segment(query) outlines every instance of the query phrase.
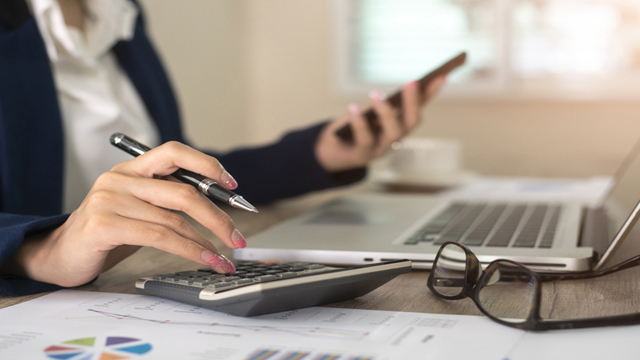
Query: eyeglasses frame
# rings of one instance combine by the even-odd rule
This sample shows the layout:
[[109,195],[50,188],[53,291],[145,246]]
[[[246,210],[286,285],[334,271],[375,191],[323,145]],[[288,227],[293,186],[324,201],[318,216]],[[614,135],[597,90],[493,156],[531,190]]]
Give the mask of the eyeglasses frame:
[[[457,300],[469,297],[482,313],[497,323],[518,329],[538,331],[595,327],[600,326],[629,325],[640,324],[640,313],[581,319],[557,320],[541,319],[540,314],[542,283],[550,281],[588,279],[602,276],[640,265],[640,255],[629,259],[617,265],[598,272],[592,272],[569,274],[554,274],[536,273],[524,265],[508,259],[497,259],[489,263],[483,271],[478,257],[465,245],[454,242],[446,242],[441,245],[433,264],[427,283],[428,288],[438,297],[448,300]],[[487,271],[496,263],[508,263],[524,270],[534,279],[534,293],[532,307],[525,321],[517,323],[506,321],[492,315],[485,310],[478,299],[479,293],[476,289],[484,287],[491,277]],[[440,293],[433,288],[434,274],[434,269],[440,257],[442,250],[448,245],[456,245],[465,251],[465,275],[461,292],[456,295],[447,296]]]

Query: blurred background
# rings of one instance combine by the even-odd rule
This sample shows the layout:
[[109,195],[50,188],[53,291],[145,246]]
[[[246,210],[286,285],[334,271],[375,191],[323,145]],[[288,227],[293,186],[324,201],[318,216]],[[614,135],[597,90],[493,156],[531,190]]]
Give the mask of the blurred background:
[[146,12],[148,29],[166,64],[180,99],[187,137],[197,146],[222,150],[273,141],[287,131],[344,113],[350,101],[366,106],[368,90],[374,88],[392,91],[408,80],[417,78],[464,49],[470,55],[467,67],[450,78],[445,90],[424,110],[424,123],[412,136],[460,140],[463,148],[465,167],[484,175],[511,175],[569,177],[612,175],[640,136],[640,0],[200,0],[140,0]]

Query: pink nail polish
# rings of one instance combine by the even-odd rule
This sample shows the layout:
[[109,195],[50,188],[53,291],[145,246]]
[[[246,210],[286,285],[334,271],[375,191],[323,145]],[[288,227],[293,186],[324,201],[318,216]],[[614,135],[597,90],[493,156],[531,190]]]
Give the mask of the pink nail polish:
[[228,260],[227,259],[227,263],[223,268],[226,273],[230,273],[231,274],[236,272],[236,269],[234,265]]
[[370,98],[375,102],[380,102],[386,100],[386,94],[383,93],[383,92],[376,90],[372,90],[369,95]]
[[224,187],[230,190],[237,189],[238,185],[235,179],[226,171],[224,171],[221,178],[222,184]]
[[240,233],[238,229],[234,229],[234,230],[231,237],[232,238],[232,242],[239,248],[245,248],[246,246],[246,241],[242,234]]
[[348,110],[351,116],[354,117],[360,116],[361,113],[360,108],[357,104],[353,103],[352,103],[348,105]]
[[214,253],[208,250],[203,250],[201,255],[204,262],[208,264],[209,266],[222,268],[226,273],[235,273],[236,270],[234,265],[227,258],[222,255]]

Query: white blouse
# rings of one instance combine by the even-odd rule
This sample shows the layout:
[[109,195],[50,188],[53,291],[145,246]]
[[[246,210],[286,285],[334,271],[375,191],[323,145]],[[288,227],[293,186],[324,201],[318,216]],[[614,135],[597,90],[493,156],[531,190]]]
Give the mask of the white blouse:
[[109,140],[111,133],[118,132],[126,134],[152,147],[159,145],[159,134],[136,90],[110,50],[118,41],[132,39],[138,10],[129,0],[92,0],[83,2],[85,13],[85,32],[66,25],[60,8],[56,0],[28,0],[46,47],[51,63],[61,109],[65,138],[64,213],[72,212],[79,206],[99,175],[109,170],[118,163],[129,160],[131,156],[110,145]]

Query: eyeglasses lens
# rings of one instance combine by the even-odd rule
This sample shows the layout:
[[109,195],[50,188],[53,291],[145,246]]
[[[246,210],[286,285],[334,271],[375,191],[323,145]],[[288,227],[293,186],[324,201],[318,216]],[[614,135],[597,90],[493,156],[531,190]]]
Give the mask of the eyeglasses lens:
[[528,318],[534,306],[535,286],[535,278],[527,271],[523,267],[507,262],[496,262],[484,271],[489,280],[478,285],[478,301],[487,313],[502,320],[517,323],[525,322]]
[[462,292],[463,288],[466,270],[466,254],[462,248],[454,244],[447,244],[441,251],[437,261],[432,268],[433,276],[433,287],[440,295],[449,296],[454,296],[458,295]]

